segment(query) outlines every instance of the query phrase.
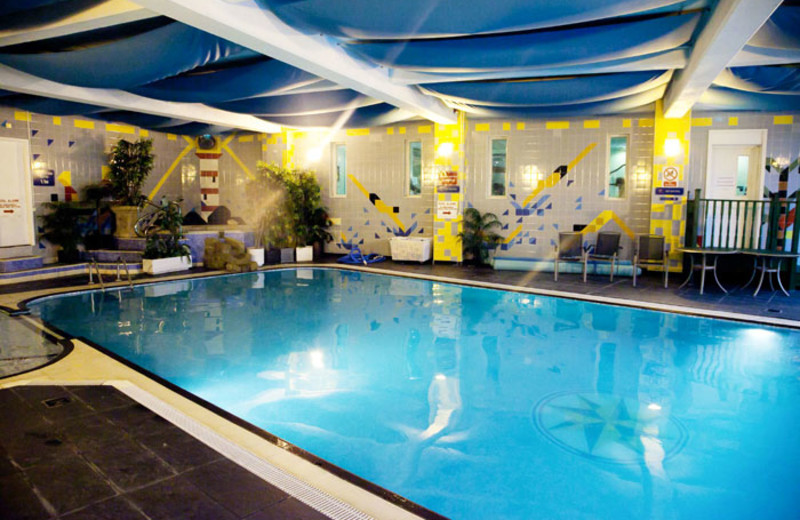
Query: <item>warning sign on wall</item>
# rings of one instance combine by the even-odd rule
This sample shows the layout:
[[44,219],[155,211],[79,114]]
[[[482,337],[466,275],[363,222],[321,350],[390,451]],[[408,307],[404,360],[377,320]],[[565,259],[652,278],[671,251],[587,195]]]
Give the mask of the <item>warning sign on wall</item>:
[[457,218],[458,214],[458,201],[443,201],[437,201],[437,218],[440,220],[453,220]]
[[680,172],[677,166],[667,166],[661,171],[661,175],[662,185],[665,187],[677,187],[680,176]]

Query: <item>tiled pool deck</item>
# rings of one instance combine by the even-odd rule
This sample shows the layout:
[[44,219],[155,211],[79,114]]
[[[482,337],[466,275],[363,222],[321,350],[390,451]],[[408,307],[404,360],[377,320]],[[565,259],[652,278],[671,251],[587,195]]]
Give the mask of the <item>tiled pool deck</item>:
[[[31,371],[16,377],[5,377],[56,360],[50,367],[58,367],[77,354],[69,354],[60,362],[61,347],[33,328],[34,324],[0,315],[0,484],[0,518],[127,519],[195,518],[206,519],[326,518],[322,514],[255,475],[113,387],[94,384],[43,384],[39,374],[49,368]],[[439,265],[386,262],[369,266],[380,271],[462,280],[468,283],[495,284],[547,292],[565,292],[580,298],[624,300],[629,304],[673,307],[688,312],[743,315],[755,319],[776,319],[786,325],[800,326],[800,298],[796,290],[791,297],[764,290],[754,299],[751,289],[734,289],[727,295],[711,287],[701,296],[695,286],[678,289],[684,278],[680,275],[671,276],[669,289],[663,289],[659,276],[644,276],[638,288],[632,288],[630,278],[619,278],[613,283],[599,276],[584,284],[579,275],[561,275],[557,284],[550,273],[513,272],[446,264]],[[0,304],[13,310],[21,301],[45,292],[87,288],[84,277],[0,287]],[[195,269],[192,276],[210,274]]]

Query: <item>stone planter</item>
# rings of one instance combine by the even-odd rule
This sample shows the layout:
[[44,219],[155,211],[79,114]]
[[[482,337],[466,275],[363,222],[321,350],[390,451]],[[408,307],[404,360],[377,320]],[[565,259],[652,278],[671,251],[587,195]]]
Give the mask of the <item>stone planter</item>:
[[134,230],[134,226],[139,216],[139,208],[136,206],[112,206],[112,210],[115,216],[116,222],[116,228],[114,236],[118,238],[137,238]]
[[295,251],[296,252],[295,261],[298,262],[312,262],[314,257],[313,252],[313,246],[305,246],[301,247],[297,247]]
[[174,257],[155,259],[143,259],[143,270],[145,273],[153,275],[187,270],[192,267],[191,256],[182,256],[180,257]]
[[269,248],[266,252],[266,262],[268,265],[279,264],[281,261],[281,249],[277,248]]
[[294,258],[295,248],[280,248],[280,263],[294,263]]
[[248,248],[247,250],[250,256],[251,260],[255,262],[260,267],[264,265],[265,259],[265,248]]

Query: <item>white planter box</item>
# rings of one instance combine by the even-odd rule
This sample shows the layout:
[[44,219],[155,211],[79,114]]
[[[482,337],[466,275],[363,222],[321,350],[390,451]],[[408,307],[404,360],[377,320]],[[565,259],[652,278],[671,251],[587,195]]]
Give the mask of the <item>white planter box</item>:
[[145,273],[153,275],[186,270],[190,269],[192,265],[191,257],[187,256],[180,257],[175,257],[156,259],[143,259],[143,270]]
[[295,262],[313,262],[313,246],[305,246],[303,247],[297,247],[295,253]]
[[394,237],[390,239],[390,247],[392,260],[397,261],[417,261],[421,263],[431,259],[431,238]]
[[265,255],[265,248],[248,248],[248,252],[250,256],[251,261],[254,261],[260,267],[264,265]]

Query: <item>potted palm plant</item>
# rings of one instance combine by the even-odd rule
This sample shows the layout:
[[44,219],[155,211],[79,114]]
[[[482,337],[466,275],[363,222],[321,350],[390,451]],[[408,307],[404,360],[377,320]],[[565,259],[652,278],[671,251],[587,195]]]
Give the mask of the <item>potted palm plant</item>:
[[309,171],[296,171],[294,177],[294,188],[292,206],[295,234],[297,243],[296,256],[296,261],[313,261],[315,245],[317,249],[321,250],[323,242],[330,241],[334,237],[326,230],[330,225],[327,210],[322,204],[321,191],[319,184],[315,175]]
[[494,231],[502,227],[502,225],[494,213],[482,213],[475,208],[468,208],[464,211],[463,220],[463,231],[459,232],[458,237],[462,242],[462,249],[464,253],[465,262],[469,262],[478,265],[486,264],[489,258],[489,252],[497,248],[505,238]]
[[140,139],[134,143],[121,138],[113,147],[109,155],[109,179],[111,183],[111,194],[115,201],[113,210],[116,217],[116,229],[115,236],[123,238],[132,238],[136,237],[133,227],[138,217],[139,208],[144,204],[146,198],[141,191],[147,176],[152,172],[154,157],[152,151],[152,139]]
[[[285,168],[276,165],[259,163],[259,172],[263,177],[266,196],[269,202],[263,216],[264,241],[275,248],[281,248],[280,258],[282,263],[294,261],[300,262],[313,260],[314,243],[332,240],[332,236],[326,231],[330,224],[326,209],[322,206],[320,188],[316,177],[312,172]],[[270,255],[268,250],[268,264]]]
[[152,229],[160,227],[160,231],[155,231],[147,235],[147,240],[143,256],[143,271],[149,274],[159,274],[178,271],[187,270],[192,266],[190,247],[181,241],[184,236],[182,230],[182,215],[180,201],[165,201],[158,207],[155,219],[157,224]]
[[75,263],[80,261],[80,254],[79,247],[83,240],[81,229],[81,210],[76,203],[55,201],[44,203],[43,206],[50,211],[39,217],[44,231],[41,236],[49,242],[61,248],[57,252],[58,263]]

